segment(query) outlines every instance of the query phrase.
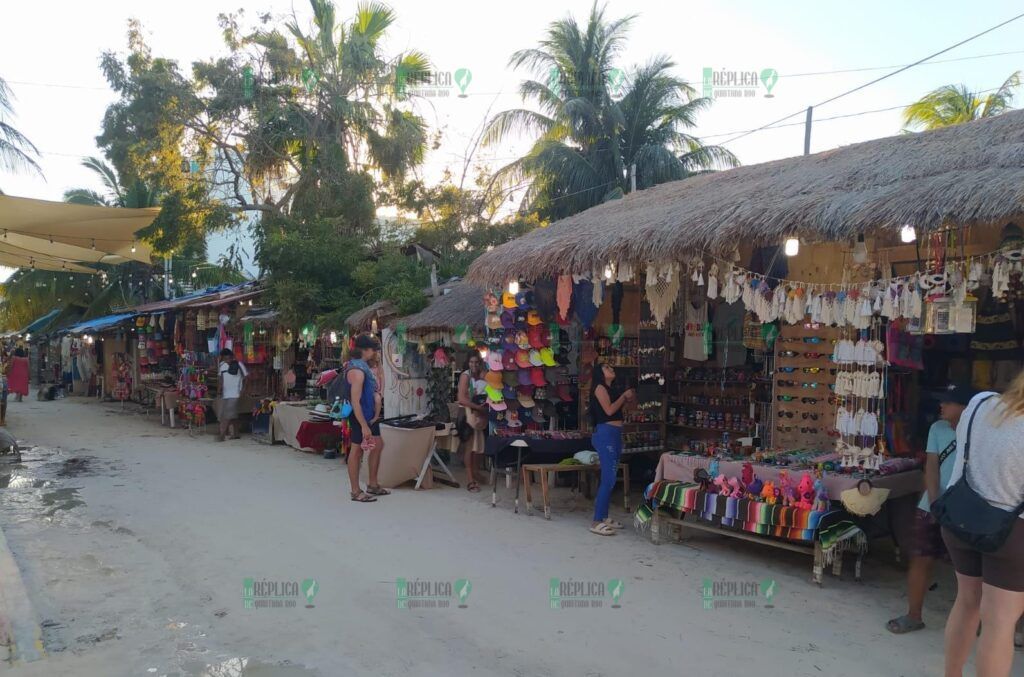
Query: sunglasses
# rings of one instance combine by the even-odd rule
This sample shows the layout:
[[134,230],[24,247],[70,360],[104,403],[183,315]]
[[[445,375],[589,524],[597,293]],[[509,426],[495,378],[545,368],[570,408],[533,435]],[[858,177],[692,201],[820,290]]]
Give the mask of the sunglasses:
[[784,387],[795,387],[797,384],[797,382],[790,380],[777,380],[777,385]]
[[799,352],[792,350],[788,350],[786,351],[781,351],[777,353],[777,356],[782,357],[794,357],[798,356]]
[[806,337],[802,338],[803,343],[816,344],[820,343],[824,340],[820,337],[815,336],[813,337]]
[[809,418],[812,420],[818,420],[819,416],[819,414],[815,413],[808,413],[806,412],[801,415],[803,419],[807,419]]
[[806,388],[815,388],[819,387],[820,384],[816,382],[803,382],[805,383],[801,383],[801,387]]
[[782,418],[783,417],[793,418],[794,414],[794,412],[788,411],[779,411],[778,413],[778,417]]
[[777,396],[777,401],[783,401],[787,402],[795,400],[796,398],[795,396],[787,395],[781,395]]
[[780,426],[776,426],[776,430],[780,432],[790,432],[793,430],[793,426],[786,426],[778,425]]
[[797,367],[780,367],[779,366],[778,371],[785,373],[794,373],[797,369]]
[[819,399],[818,398],[804,397],[799,400],[803,403],[808,404],[814,404],[818,403]]
[[840,432],[838,430],[834,429],[829,429],[826,434],[830,437],[835,437],[837,438],[841,436]]
[[805,367],[801,369],[805,373],[816,374],[822,371],[823,367]]
[[820,430],[816,427],[801,427],[800,430],[803,433],[816,433]]
[[814,359],[818,359],[826,355],[824,353],[816,352],[805,352],[803,354],[805,358]]

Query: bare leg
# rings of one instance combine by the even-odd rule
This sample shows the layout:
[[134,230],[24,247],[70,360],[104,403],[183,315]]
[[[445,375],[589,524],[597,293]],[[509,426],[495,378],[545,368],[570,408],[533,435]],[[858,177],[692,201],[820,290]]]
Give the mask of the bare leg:
[[348,454],[347,466],[351,490],[352,495],[356,495],[362,491],[359,484],[359,476],[363,453],[363,451],[359,444],[353,443]]
[[5,426],[6,424],[7,402],[7,398],[5,394],[0,402],[0,426]]
[[945,632],[945,677],[962,677],[964,667],[971,653],[977,636],[982,594],[982,577],[972,577],[957,573],[957,597],[948,617]]
[[380,464],[381,454],[383,450],[383,439],[379,436],[373,437],[374,443],[374,449],[369,453],[368,470],[368,483],[370,487],[379,487],[378,478],[377,476]]
[[222,417],[218,422],[218,440],[223,441],[228,433],[230,422]]
[[931,576],[933,559],[929,557],[913,557],[910,562],[908,573],[908,616],[917,621],[921,621],[923,604]]
[[978,677],[1009,677],[1014,657],[1013,637],[1016,624],[1024,610],[1024,592],[1009,591],[986,584],[982,584],[981,606],[980,611],[983,629],[976,653],[976,665]]

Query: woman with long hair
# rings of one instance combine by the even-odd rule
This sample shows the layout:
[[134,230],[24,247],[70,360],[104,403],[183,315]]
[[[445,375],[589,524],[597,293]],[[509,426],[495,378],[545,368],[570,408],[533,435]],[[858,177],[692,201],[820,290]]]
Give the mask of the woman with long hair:
[[[974,646],[980,621],[981,629],[975,661],[978,677],[1006,677],[1011,674],[1014,651],[1014,629],[1024,610],[1024,515],[1020,515],[1004,544],[995,552],[980,552],[943,528],[943,536],[956,572],[957,595],[945,628],[945,675],[960,677]],[[957,429],[957,455],[948,487],[954,485],[965,471],[964,451],[970,427],[970,454],[966,470],[970,487],[992,506],[1010,512],[1018,510],[1024,502],[1024,372],[1020,372],[1002,395],[982,393],[974,397],[960,419]]]
[[467,489],[471,492],[480,492],[480,485],[477,479],[477,457],[485,451],[485,432],[488,425],[488,406],[485,401],[484,361],[476,351],[470,353],[465,365],[465,369],[459,377],[457,402],[464,409],[466,424],[470,431],[470,438],[464,442],[464,462],[467,474]]
[[609,505],[616,478],[619,460],[623,447],[622,429],[623,421],[622,408],[636,397],[632,389],[621,390],[615,383],[616,373],[612,367],[602,362],[595,362],[592,373],[589,409],[592,428],[592,443],[599,456],[601,469],[600,482],[596,497],[594,517],[589,531],[602,536],[615,535],[615,529],[622,528],[621,524],[609,518]]

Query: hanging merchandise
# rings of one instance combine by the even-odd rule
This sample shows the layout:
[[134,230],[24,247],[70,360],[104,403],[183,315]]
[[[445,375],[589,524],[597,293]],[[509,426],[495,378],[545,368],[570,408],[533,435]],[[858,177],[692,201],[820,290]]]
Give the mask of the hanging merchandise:
[[395,333],[396,339],[396,347],[398,354],[405,354],[407,347],[407,329],[405,323],[401,323],[397,325]]
[[700,299],[695,306],[693,301],[685,301],[684,306],[684,326],[683,359],[703,362],[708,359],[708,352],[704,338],[704,328],[707,323],[708,315],[708,305],[706,301]]
[[652,317],[659,328],[663,326],[679,294],[680,286],[679,277],[674,265],[663,266],[659,269],[653,265],[647,266],[645,292]]
[[583,277],[579,277],[575,282],[573,286],[573,291],[574,307],[577,318],[583,327],[587,329],[591,328],[598,312],[598,306],[594,304],[593,300],[594,294],[594,285],[592,281]]

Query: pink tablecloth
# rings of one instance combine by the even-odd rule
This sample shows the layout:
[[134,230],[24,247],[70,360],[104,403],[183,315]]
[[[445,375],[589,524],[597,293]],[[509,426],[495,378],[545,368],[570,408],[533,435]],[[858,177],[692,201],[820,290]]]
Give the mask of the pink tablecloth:
[[[711,459],[703,456],[675,455],[664,453],[660,458],[656,473],[656,480],[663,480],[692,482],[694,469],[708,467]],[[895,498],[923,491],[923,474],[920,469],[905,472],[876,476],[871,479],[873,486],[890,490],[889,499]],[[842,491],[856,487],[858,479],[849,475],[834,473],[826,473],[822,479],[832,500],[837,500]],[[755,474],[763,481],[778,481],[780,470],[789,470],[790,478],[796,483],[803,471],[778,466],[764,465],[754,463]],[[734,461],[719,461],[719,472],[729,477],[741,475],[743,462]]]

